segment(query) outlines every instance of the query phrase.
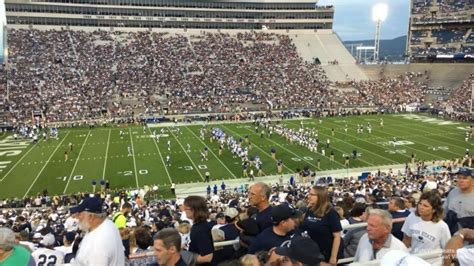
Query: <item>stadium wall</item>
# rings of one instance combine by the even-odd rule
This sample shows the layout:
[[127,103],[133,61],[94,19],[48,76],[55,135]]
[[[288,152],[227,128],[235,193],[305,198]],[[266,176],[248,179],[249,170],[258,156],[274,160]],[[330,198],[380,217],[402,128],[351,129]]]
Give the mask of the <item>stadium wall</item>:
[[360,65],[360,67],[365,73],[370,80],[377,80],[381,78],[389,78],[404,74],[407,72],[428,72],[430,79],[428,82],[429,86],[434,87],[459,88],[466,79],[472,74],[474,74],[474,64],[462,64],[452,63],[442,64],[438,63],[434,64],[424,63],[417,63],[413,64],[399,64],[377,65]]

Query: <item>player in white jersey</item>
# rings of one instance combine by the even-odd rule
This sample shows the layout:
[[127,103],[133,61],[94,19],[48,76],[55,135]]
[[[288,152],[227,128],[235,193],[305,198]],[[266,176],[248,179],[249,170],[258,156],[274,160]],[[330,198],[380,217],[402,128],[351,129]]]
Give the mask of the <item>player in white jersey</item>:
[[169,139],[167,142],[168,151],[172,150],[171,149],[171,143]]
[[129,144],[128,149],[128,155],[129,157],[132,156],[132,148]]
[[123,139],[124,135],[124,133],[122,129],[120,129],[119,135],[120,133],[120,138]]
[[167,166],[171,166],[171,160],[170,155],[167,155],[166,158],[166,164]]
[[62,265],[64,261],[64,253],[60,251],[52,249],[56,242],[55,238],[53,234],[49,233],[43,237],[40,243],[43,247],[41,247],[36,250],[31,254],[35,261],[37,266],[56,265]]
[[187,152],[190,153],[191,151],[191,147],[189,143],[187,145]]

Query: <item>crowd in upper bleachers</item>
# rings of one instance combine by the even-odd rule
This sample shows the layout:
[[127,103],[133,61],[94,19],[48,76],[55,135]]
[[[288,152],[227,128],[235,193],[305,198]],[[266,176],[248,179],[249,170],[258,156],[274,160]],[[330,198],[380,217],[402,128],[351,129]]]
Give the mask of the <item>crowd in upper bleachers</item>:
[[[118,116],[132,115],[133,107],[142,107],[144,113],[155,113],[163,111],[161,104],[165,104],[169,114],[197,112],[221,112],[245,103],[268,105],[281,108],[293,106],[308,107],[326,107],[331,102],[324,99],[332,97],[328,87],[328,81],[320,67],[314,64],[305,63],[298,55],[295,47],[288,36],[262,33],[240,33],[235,36],[224,34],[206,34],[193,38],[162,33],[136,32],[127,33],[96,31],[92,32],[57,30],[42,31],[22,29],[9,31],[10,61],[8,110],[12,120],[22,121],[27,120],[32,109],[42,109],[49,121],[70,120],[98,117],[105,111]],[[125,99],[139,99],[135,106]]]
[[[466,55],[472,55],[472,48],[469,46],[472,42],[469,33],[471,29],[469,22],[471,13],[473,8],[472,1],[466,0],[447,1],[443,0],[438,0],[434,2],[429,0],[418,0],[412,2],[411,16],[412,15],[411,21],[418,29],[411,32],[411,53],[413,57],[422,57],[426,55]],[[434,38],[434,41],[428,38],[426,43],[420,40],[426,37]]]
[[463,83],[461,87],[453,91],[451,97],[447,100],[446,105],[453,109],[455,113],[466,113],[470,112],[468,111],[471,107],[472,95],[471,96],[472,90],[472,85],[474,81],[474,74],[471,74],[469,78],[465,81]]
[[[472,7],[472,2],[468,0],[436,0],[435,5],[437,7],[439,7],[440,11],[443,15],[446,14],[460,12],[467,10]],[[433,7],[433,0],[414,0],[412,7],[412,14],[430,14],[430,7]]]
[[[334,265],[338,259],[353,257],[356,262],[365,262],[376,259],[383,261],[428,252],[444,250],[446,256],[442,258],[440,254],[426,261],[411,257],[423,265],[428,262],[440,265],[443,258],[450,259],[455,256],[461,265],[471,265],[474,249],[459,244],[460,236],[466,241],[474,241],[474,215],[474,183],[471,170],[455,162],[434,164],[421,162],[407,166],[406,172],[376,172],[363,179],[339,179],[325,178],[303,183],[303,176],[281,183],[267,184],[259,182],[210,194],[206,198],[194,196],[176,200],[150,200],[145,189],[114,192],[104,189],[96,194],[81,194],[56,197],[45,193],[24,201],[28,206],[12,209],[3,209],[0,215],[0,243],[2,248],[13,253],[0,254],[4,260],[15,254],[15,259],[22,258],[25,266],[27,261],[40,263],[43,256],[54,256],[58,264],[63,262],[79,265],[90,262],[99,265],[176,265],[285,265],[313,265]],[[239,239],[232,245],[219,247],[216,242]],[[288,249],[292,245],[301,247],[302,255]],[[349,228],[348,225],[367,222],[367,226]],[[172,264],[166,264],[171,257],[178,259]],[[399,250],[403,256],[396,256],[394,250]],[[293,260],[293,264],[284,264],[287,259]],[[168,234],[176,240],[166,240]]]
[[185,36],[179,34],[140,32],[122,32],[18,29],[9,31],[9,57],[8,72],[1,72],[8,76],[8,98],[5,102],[5,118],[12,123],[26,122],[31,119],[31,112],[41,110],[47,122],[84,120],[103,117],[131,117],[140,114],[181,114],[201,112],[227,112],[236,110],[305,108],[312,109],[331,109],[342,107],[370,106],[397,109],[400,105],[422,101],[425,85],[415,80],[413,75],[409,74],[392,79],[366,82],[351,82],[356,93],[346,93],[331,88],[330,83],[320,65],[303,62],[289,36],[279,34],[248,32],[232,35],[225,33],[207,33]]

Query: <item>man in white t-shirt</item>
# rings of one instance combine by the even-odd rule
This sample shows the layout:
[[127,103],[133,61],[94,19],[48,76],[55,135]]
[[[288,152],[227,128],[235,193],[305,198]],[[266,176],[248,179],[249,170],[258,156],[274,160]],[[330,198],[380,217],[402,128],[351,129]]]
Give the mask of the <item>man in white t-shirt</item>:
[[79,221],[79,228],[86,233],[83,238],[79,246],[73,265],[94,265],[98,266],[117,265],[124,265],[125,261],[124,249],[122,243],[119,231],[112,221],[108,219],[106,215],[103,211],[102,203],[101,199],[94,197],[87,197],[79,205],[70,209],[71,214]]
[[362,236],[357,247],[356,253],[354,258],[354,262],[367,262],[373,260],[380,260],[387,253],[392,250],[398,250],[407,251],[406,245],[391,234],[392,224],[392,219],[390,214],[388,211],[379,209],[373,209],[369,211],[367,230],[367,233]]
[[64,253],[61,252],[54,249],[54,247],[56,240],[53,234],[50,233],[42,237],[44,238],[39,242],[42,246],[34,251],[32,254],[37,266],[50,265],[59,265],[63,264],[64,258]]

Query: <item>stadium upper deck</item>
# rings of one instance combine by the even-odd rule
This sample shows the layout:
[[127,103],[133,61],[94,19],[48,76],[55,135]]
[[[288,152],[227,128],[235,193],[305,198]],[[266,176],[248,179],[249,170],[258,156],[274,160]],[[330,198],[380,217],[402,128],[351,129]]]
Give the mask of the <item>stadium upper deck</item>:
[[86,26],[166,28],[192,28],[215,29],[260,29],[264,28],[277,29],[332,29],[334,9],[332,6],[317,6],[317,0],[245,0],[233,1],[221,0],[217,1],[209,0],[204,1],[188,0],[173,1],[169,0],[115,0],[109,1],[99,0],[5,0],[7,20],[9,24],[67,25]]
[[463,60],[465,61],[474,59],[474,34],[472,30],[474,19],[474,5],[472,0],[412,0],[409,34],[407,44],[407,51],[412,61],[456,60]]

